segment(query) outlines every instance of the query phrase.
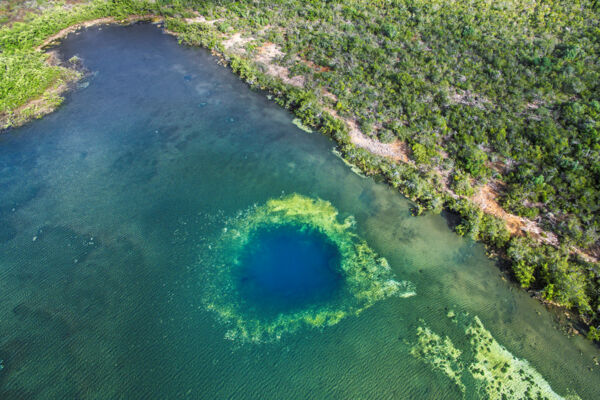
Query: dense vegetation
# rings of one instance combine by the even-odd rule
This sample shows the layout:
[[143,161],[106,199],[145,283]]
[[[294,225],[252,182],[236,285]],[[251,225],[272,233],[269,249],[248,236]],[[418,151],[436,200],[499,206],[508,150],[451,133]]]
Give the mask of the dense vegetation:
[[288,57],[287,63],[293,70],[310,76],[312,85],[323,85],[338,98],[336,108],[341,114],[358,118],[363,132],[387,141],[396,137],[409,143],[416,161],[467,174],[481,183],[496,176],[509,184],[502,202],[508,210],[527,217],[541,216],[546,224],[582,247],[588,247],[598,242],[600,226],[600,101],[600,58],[598,54],[600,27],[593,3],[565,1],[514,1],[499,3],[487,1],[401,1],[384,2],[311,2],[273,6],[235,7],[240,18],[256,13],[254,20],[278,23],[284,29],[268,38],[284,46],[287,54],[296,55],[327,68],[321,71],[310,70],[301,59]]
[[[234,71],[254,86],[271,91],[279,103],[295,112],[306,123],[337,139],[345,158],[366,172],[380,174],[417,203],[417,211],[451,209],[463,217],[455,231],[483,241],[511,262],[511,271],[523,287],[532,289],[545,299],[578,310],[586,323],[600,327],[600,270],[597,263],[588,263],[572,252],[573,244],[592,254],[600,247],[600,8],[598,1],[534,0],[495,2],[486,0],[296,1],[243,2],[190,0],[145,2],[129,0],[97,1],[75,9],[46,12],[24,23],[15,23],[0,31],[0,115],[8,114],[55,83],[64,69],[45,65],[43,54],[34,50],[47,37],[76,22],[107,16],[154,13],[165,15],[167,28],[178,33],[185,43],[207,46],[223,54]],[[468,199],[478,186],[492,181],[504,188],[501,202],[508,211],[535,219],[548,230],[556,232],[561,240],[560,248],[537,244],[528,237],[510,237],[503,221],[484,213]],[[324,110],[329,106],[341,116],[356,120],[364,133],[383,142],[405,141],[415,165],[399,163],[376,156],[351,144],[345,124]],[[305,76],[305,88],[292,87],[264,73],[266,68],[251,61],[265,42],[277,43],[285,54],[280,61],[292,74]],[[246,45],[246,54],[227,54],[221,40],[239,31],[256,39]],[[192,9],[218,23],[184,23],[182,17],[193,17]],[[592,328],[589,336],[598,339],[598,329]]]

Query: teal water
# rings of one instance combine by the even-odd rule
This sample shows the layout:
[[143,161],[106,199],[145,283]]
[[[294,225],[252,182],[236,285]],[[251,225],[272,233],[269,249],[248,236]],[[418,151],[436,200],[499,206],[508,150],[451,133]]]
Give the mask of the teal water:
[[[435,399],[494,398],[476,371],[483,369],[486,355],[477,345],[486,332],[508,353],[495,352],[529,374],[539,387],[541,378],[560,396],[575,392],[583,399],[600,399],[600,368],[595,363],[600,351],[579,337],[568,338],[558,330],[552,314],[505,279],[480,246],[453,234],[442,216],[410,217],[410,203],[389,187],[354,174],[332,151],[334,144],[321,135],[305,133],[292,124],[292,116],[246,86],[205,51],[183,47],[152,25],[95,28],[68,38],[59,48],[65,59],[77,54],[92,73],[55,114],[0,135],[0,399],[135,399],[162,398],[303,399],[312,398]],[[215,275],[258,316],[307,310],[309,315],[332,301],[339,305],[350,299],[345,290],[350,278],[339,271],[338,249],[317,231],[280,228],[256,232],[231,274],[219,275],[227,266],[215,264],[212,252],[222,248],[223,231],[255,206],[293,193],[330,202],[338,212],[339,223],[353,216],[352,232],[387,261],[395,280],[413,284],[415,296],[387,295],[328,326],[303,325],[260,343],[239,341],[227,335],[232,325],[207,306],[206,293]],[[284,264],[291,266],[284,272],[275,267]]]

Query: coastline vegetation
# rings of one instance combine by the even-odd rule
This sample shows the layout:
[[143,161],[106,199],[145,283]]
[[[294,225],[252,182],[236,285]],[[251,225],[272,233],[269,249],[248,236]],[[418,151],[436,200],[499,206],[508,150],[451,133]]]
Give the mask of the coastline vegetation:
[[[576,310],[589,329],[589,339],[600,339],[600,267],[596,259],[600,252],[600,11],[597,0],[508,1],[500,3],[483,0],[298,1],[250,2],[182,0],[175,1],[96,0],[73,6],[50,1],[42,13],[29,15],[24,22],[7,21],[0,32],[0,117],[4,127],[16,126],[31,116],[19,111],[60,84],[76,77],[67,67],[47,64],[47,55],[37,49],[50,37],[65,28],[86,21],[110,17],[118,21],[133,15],[154,15],[163,19],[165,28],[185,44],[210,48],[252,87],[270,92],[278,104],[291,110],[305,126],[315,128],[335,139],[344,158],[367,174],[379,175],[416,203],[415,212],[450,210],[461,217],[455,232],[486,243],[492,253],[502,256],[518,283],[546,302]],[[499,200],[505,210],[531,220],[560,239],[555,243],[508,230],[504,220],[483,211],[471,198],[480,187],[492,184],[501,188]],[[404,143],[410,162],[402,162],[373,153],[353,143],[347,120],[355,121],[363,135],[378,143]],[[281,53],[271,61],[290,77],[301,76],[303,84],[296,85],[270,72],[263,53],[269,45]],[[231,51],[225,41],[237,34],[248,39],[237,51]]]

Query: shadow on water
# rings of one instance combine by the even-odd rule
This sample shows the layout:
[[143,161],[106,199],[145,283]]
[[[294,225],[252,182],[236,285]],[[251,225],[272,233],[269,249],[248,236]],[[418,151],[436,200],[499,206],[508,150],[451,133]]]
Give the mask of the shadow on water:
[[447,210],[443,210],[441,214],[442,218],[446,221],[448,227],[451,231],[455,231],[456,227],[460,224],[462,219],[460,215],[456,213]]

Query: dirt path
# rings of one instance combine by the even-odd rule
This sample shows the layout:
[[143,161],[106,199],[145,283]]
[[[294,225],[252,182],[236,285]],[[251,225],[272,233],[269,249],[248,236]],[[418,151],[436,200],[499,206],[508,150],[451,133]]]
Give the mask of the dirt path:
[[330,113],[333,117],[343,120],[347,126],[352,143],[356,146],[364,149],[376,155],[389,158],[397,162],[401,162],[405,163],[414,164],[408,155],[408,150],[405,143],[398,140],[392,143],[383,143],[375,139],[369,137],[362,133],[353,119],[340,117],[338,113],[334,110],[326,107],[325,110]]

